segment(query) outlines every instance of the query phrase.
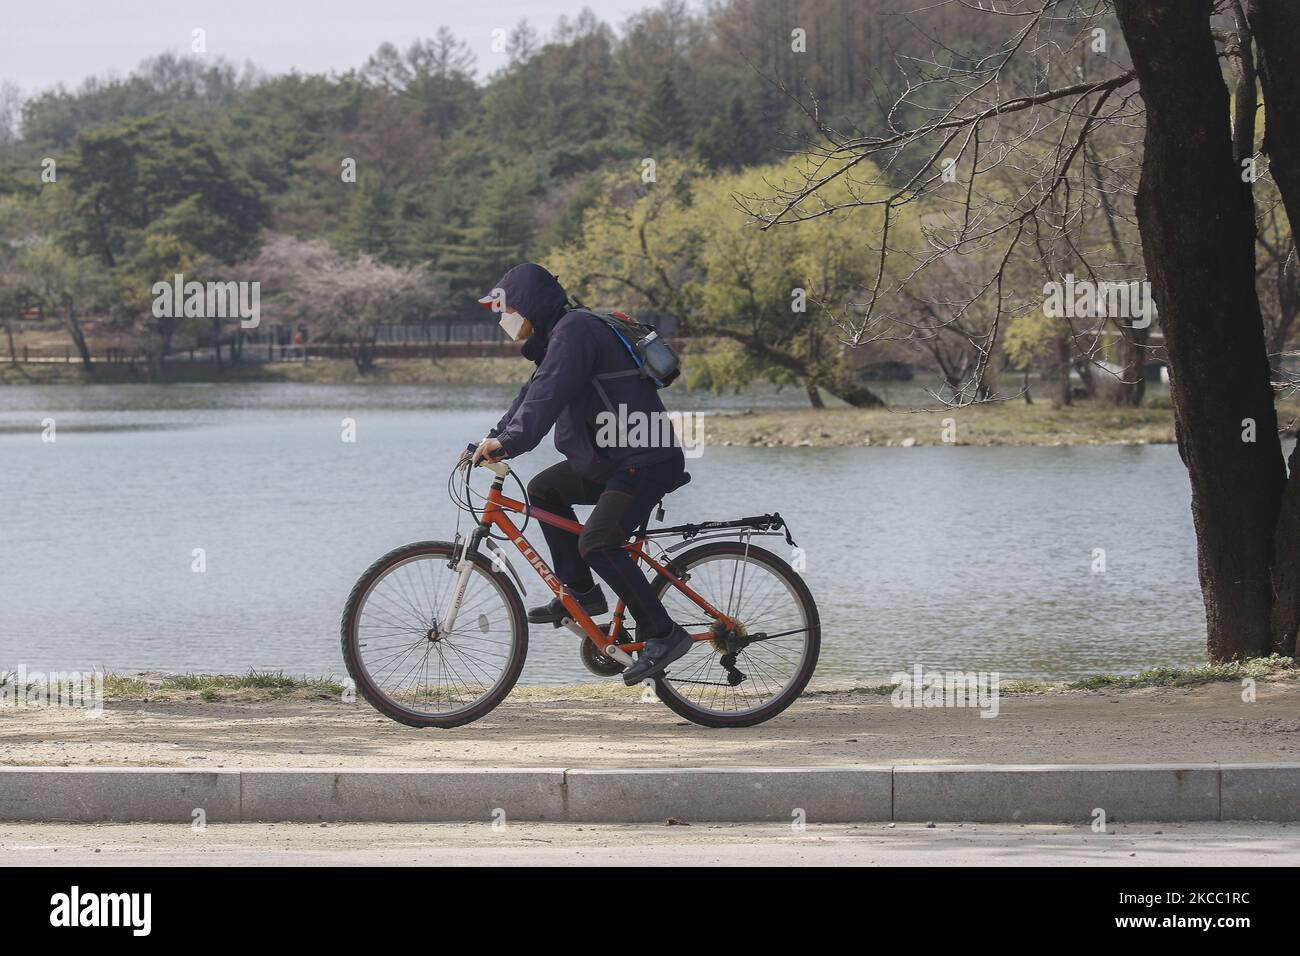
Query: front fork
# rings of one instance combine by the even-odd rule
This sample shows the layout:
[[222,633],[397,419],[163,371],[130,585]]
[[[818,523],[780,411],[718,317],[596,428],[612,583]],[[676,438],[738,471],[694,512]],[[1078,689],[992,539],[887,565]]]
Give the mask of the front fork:
[[[456,585],[452,592],[442,618],[442,632],[450,634],[454,628],[461,604],[467,588],[474,558],[478,555],[479,546],[484,538],[489,532],[489,523],[483,519],[463,541],[458,532],[453,543],[451,559],[447,562],[449,569],[458,572]],[[498,474],[493,483],[493,489],[499,492],[504,484],[504,475],[494,467],[490,469]]]
[[[479,544],[486,533],[486,528],[481,524],[462,542],[458,534],[452,550],[452,557],[448,564],[450,569],[458,572],[456,585],[451,594],[443,618],[442,633],[449,634],[453,631],[463,597],[467,588],[473,563],[473,556],[477,554]],[[459,556],[456,548],[460,544]]]

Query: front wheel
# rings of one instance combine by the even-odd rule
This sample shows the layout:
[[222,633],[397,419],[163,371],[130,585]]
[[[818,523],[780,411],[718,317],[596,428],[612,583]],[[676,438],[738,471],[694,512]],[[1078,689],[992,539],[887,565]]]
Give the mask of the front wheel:
[[[675,713],[695,723],[711,727],[739,727],[756,725],[777,715],[797,699],[814,672],[820,650],[820,620],[814,600],[802,579],[784,560],[768,550],[741,542],[710,542],[690,549],[671,562],[690,588],[717,609],[738,621],[741,634],[729,647],[725,640],[701,641],[654,683],[658,697]],[[715,624],[695,602],[660,575],[653,584],[673,620],[692,633],[702,633]]]
[[409,726],[451,728],[480,718],[502,701],[516,683],[526,658],[528,629],[523,603],[511,580],[480,553],[473,558],[452,629],[445,627],[450,602],[461,576],[448,565],[456,549],[450,542],[430,541],[403,546],[381,557],[361,576],[349,596],[341,622],[342,649],[346,667],[362,696],[382,714]]

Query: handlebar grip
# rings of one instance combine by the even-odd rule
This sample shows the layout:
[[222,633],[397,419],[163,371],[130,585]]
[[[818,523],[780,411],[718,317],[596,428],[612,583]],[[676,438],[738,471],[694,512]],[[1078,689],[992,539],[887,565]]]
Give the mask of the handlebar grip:
[[[496,457],[485,457],[478,462],[478,466],[483,466],[489,463],[498,463],[504,461],[504,455]],[[471,459],[481,442],[469,442],[466,447],[466,452],[470,455]]]

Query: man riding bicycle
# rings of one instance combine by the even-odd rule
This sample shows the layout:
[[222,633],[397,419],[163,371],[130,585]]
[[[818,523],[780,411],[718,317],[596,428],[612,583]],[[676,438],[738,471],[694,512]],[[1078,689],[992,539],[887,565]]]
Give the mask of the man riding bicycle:
[[[574,504],[596,505],[579,536],[543,523],[555,573],[591,617],[608,611],[605,595],[592,576],[593,569],[625,603],[635,620],[644,648],[622,677],[628,686],[659,675],[694,646],[690,635],[672,620],[634,558],[621,546],[645,523],[657,502],[688,479],[682,447],[635,443],[611,428],[596,429],[597,416],[611,406],[621,406],[618,421],[631,421],[641,415],[658,422],[666,412],[653,379],[639,375],[614,375],[598,388],[594,377],[636,369],[636,361],[621,337],[603,320],[585,308],[573,307],[558,280],[539,264],[525,263],[511,268],[480,303],[501,313],[500,325],[512,340],[524,343],[520,353],[537,367],[504,416],[473,452],[472,461],[514,458],[533,450],[554,426],[554,445],[567,459],[540,472],[527,485],[531,504],[575,522]],[[559,624],[566,614],[559,598],[527,611],[529,622]]]

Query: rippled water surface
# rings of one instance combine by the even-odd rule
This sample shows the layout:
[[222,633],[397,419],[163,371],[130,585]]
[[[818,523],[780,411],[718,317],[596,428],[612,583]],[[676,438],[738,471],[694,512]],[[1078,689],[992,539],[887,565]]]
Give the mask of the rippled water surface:
[[[455,451],[493,424],[513,392],[507,388],[260,385],[0,388],[0,498],[5,508],[0,563],[0,667],[243,672],[250,668],[342,675],[337,622],[351,583],[374,558],[405,541],[451,537],[457,517],[444,486]],[[780,510],[806,553],[806,578],[821,607],[825,633],[820,677],[878,679],[915,664],[1001,671],[1004,676],[1066,677],[1201,659],[1205,639],[1185,473],[1173,446],[1054,448],[710,448],[689,466],[696,480],[668,500],[672,523]],[[574,636],[534,629],[524,682],[584,680]],[[755,402],[677,392],[672,407],[717,409]],[[516,465],[525,478],[556,459],[548,444]],[[802,395],[760,395],[762,404],[802,405]],[[340,441],[342,419],[355,420],[357,442]],[[541,583],[528,576],[527,604],[542,599]],[[57,441],[41,441],[41,421],[54,419]],[[206,573],[190,570],[195,548],[206,551]],[[1104,549],[1105,573],[1094,573],[1097,549]]]

